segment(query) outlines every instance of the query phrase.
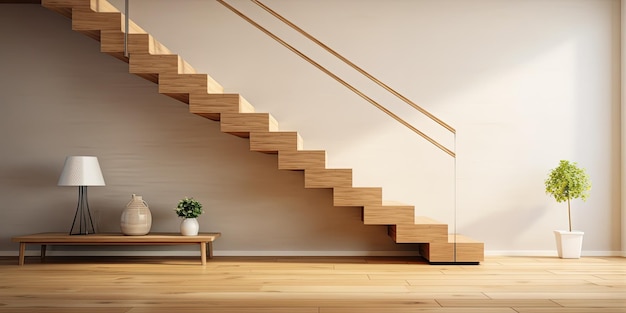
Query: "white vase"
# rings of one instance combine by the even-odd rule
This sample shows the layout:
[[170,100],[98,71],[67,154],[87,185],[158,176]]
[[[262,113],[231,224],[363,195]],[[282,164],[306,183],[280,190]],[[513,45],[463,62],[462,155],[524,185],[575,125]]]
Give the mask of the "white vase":
[[180,227],[181,234],[184,236],[194,236],[198,235],[199,229],[199,224],[196,218],[183,218]]
[[133,194],[132,199],[127,205],[125,209],[122,211],[120,224],[121,232],[125,235],[144,235],[148,234],[151,228],[152,218],[147,202],[143,201],[142,196],[138,196]]
[[580,258],[581,254],[583,238],[584,232],[580,231],[563,231],[558,230],[554,231],[557,245],[557,250],[559,258],[571,258],[576,259]]

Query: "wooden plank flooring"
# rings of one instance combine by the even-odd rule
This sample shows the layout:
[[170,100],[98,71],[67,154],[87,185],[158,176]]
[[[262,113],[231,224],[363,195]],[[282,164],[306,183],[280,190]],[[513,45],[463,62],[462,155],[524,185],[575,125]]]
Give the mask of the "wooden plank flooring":
[[17,257],[0,257],[0,313],[72,313],[76,312],[147,313],[253,312],[318,313],[378,312],[393,313],[415,312],[450,313],[539,313],[578,312],[606,313],[626,312],[626,258],[590,257],[574,260],[543,257],[489,257],[479,266],[432,266],[415,259],[382,257],[350,257],[250,258],[216,257],[204,267],[198,265],[197,258],[157,257],[48,257],[44,263],[31,256],[23,267],[17,265]]

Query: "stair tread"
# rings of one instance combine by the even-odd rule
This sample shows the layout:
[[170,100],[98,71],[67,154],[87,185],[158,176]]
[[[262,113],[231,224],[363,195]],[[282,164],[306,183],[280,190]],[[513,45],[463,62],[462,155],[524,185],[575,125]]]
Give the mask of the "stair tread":
[[413,206],[413,205],[393,200],[383,200],[383,206]]
[[[152,36],[152,35],[145,33],[134,34],[130,33],[128,37],[129,50],[132,52],[147,53],[153,55],[160,55],[175,54],[168,48]],[[136,48],[143,46],[141,45],[145,45],[146,50],[140,50]],[[135,47],[135,49],[132,48]]]
[[[99,13],[122,13],[122,29],[125,29],[125,23],[126,19],[125,15],[114,6],[107,1],[91,1],[91,8],[94,12]],[[129,28],[129,33],[148,33],[144,29],[139,26],[131,19],[129,19],[130,23]]]
[[446,224],[448,223],[443,223],[436,220],[432,218],[424,216],[416,216],[415,219],[415,224],[428,224],[437,225],[442,224]]

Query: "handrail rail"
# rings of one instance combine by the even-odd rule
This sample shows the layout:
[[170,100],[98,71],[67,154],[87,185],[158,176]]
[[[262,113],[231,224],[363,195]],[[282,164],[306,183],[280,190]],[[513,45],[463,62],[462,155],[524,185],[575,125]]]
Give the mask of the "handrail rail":
[[227,3],[223,0],[215,0],[218,2],[270,37],[311,64],[355,93],[379,109],[431,143],[446,153],[456,159],[456,154],[452,151],[410,124],[398,116],[345,81],[324,67],[277,36],[232,6]]
[[298,32],[324,49],[328,52],[342,61],[383,88],[431,119],[451,132],[456,133],[455,129],[412,101],[384,83],[355,64],[334,50],[287,19],[258,0],[250,0]]

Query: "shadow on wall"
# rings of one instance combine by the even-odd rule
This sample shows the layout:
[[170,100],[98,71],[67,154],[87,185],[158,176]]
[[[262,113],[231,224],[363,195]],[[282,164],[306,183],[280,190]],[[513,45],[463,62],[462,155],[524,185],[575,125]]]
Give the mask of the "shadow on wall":
[[[537,231],[543,229],[539,223],[547,214],[547,209],[544,207],[536,206],[531,208],[525,207],[497,211],[484,215],[479,219],[474,222],[463,225],[464,232],[477,234],[478,238],[491,236],[492,233],[498,234],[500,238],[499,241],[485,242],[485,250],[507,251],[517,244],[523,244],[525,242],[534,240],[537,236]],[[545,236],[551,236],[552,232],[546,232]],[[541,235],[538,237],[545,237]]]

